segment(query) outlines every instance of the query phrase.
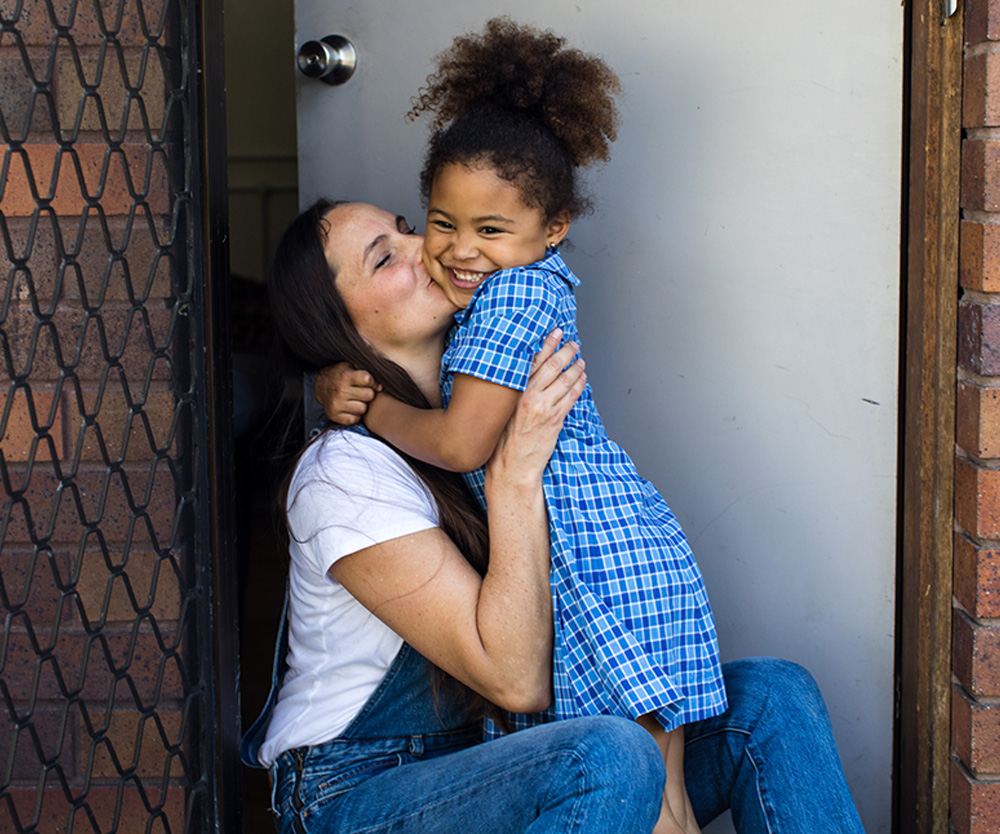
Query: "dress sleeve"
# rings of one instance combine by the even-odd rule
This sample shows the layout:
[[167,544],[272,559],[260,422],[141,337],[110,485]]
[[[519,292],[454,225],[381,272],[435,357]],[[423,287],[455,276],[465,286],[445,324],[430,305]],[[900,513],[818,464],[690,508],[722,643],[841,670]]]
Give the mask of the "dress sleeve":
[[352,436],[325,441],[315,454],[301,460],[290,487],[287,504],[290,535],[310,566],[319,574],[324,574],[341,558],[371,546],[438,526],[437,507],[426,486],[400,457],[377,439]]
[[526,387],[534,354],[539,350],[546,335],[558,324],[561,298],[559,291],[547,280],[545,272],[531,269],[505,270],[491,279],[456,332],[456,343],[447,366],[447,372],[465,374],[521,391]]

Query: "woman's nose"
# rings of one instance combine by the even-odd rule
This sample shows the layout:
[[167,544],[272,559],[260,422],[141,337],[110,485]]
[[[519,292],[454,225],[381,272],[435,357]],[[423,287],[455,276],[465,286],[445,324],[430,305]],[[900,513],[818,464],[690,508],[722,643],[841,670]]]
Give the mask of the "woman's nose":
[[409,234],[405,236],[406,243],[409,245],[409,254],[411,258],[421,259],[421,254],[423,249],[424,239],[424,235],[414,234]]

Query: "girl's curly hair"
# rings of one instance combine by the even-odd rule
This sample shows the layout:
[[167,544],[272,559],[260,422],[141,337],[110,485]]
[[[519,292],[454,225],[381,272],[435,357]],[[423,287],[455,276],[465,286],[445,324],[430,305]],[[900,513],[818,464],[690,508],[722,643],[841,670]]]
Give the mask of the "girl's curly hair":
[[601,58],[565,47],[565,38],[502,18],[489,20],[483,33],[457,37],[450,48],[437,57],[437,72],[429,76],[408,114],[411,119],[425,112],[434,114],[432,135],[421,176],[421,190],[426,203],[436,172],[447,163],[487,163],[500,177],[517,184],[527,205],[541,208],[547,219],[564,210],[577,217],[591,207],[577,184],[576,169],[609,158],[609,144],[616,139],[618,119],[615,97],[621,90],[619,79]]

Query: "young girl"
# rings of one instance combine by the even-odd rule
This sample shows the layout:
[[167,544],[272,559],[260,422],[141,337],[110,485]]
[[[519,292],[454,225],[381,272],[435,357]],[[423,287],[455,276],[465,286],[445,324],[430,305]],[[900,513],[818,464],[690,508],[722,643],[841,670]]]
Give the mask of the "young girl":
[[[533,355],[553,328],[578,343],[573,288],[578,282],[557,250],[573,219],[589,207],[577,184],[577,169],[608,157],[608,143],[616,137],[618,79],[602,60],[567,48],[561,37],[499,19],[489,22],[483,35],[460,37],[442,57],[412,112],[434,112],[436,119],[421,182],[428,209],[423,261],[429,274],[460,311],[441,364],[442,409],[420,410],[373,391],[375,382],[363,371],[345,370],[321,380],[316,393],[333,421],[351,423],[363,412],[367,427],[410,455],[449,470],[468,472],[467,481],[485,507],[482,469],[527,382]],[[667,764],[668,782],[657,832],[698,832],[683,783],[683,724],[721,713],[726,706],[714,624],[702,579],[679,523],[654,487],[638,475],[631,460],[605,433],[588,386],[567,418],[544,479],[550,525],[554,634],[554,702],[546,714],[510,717],[515,727],[582,715],[609,713],[636,719],[657,738]]]

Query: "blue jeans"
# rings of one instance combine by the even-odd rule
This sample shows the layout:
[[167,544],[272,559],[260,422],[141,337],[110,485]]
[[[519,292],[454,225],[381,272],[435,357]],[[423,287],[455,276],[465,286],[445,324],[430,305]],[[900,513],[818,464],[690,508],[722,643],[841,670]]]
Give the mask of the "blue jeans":
[[276,809],[280,811],[280,834],[474,834],[566,834],[627,834],[651,831],[658,815],[665,776],[662,757],[651,736],[630,720],[600,715],[553,723],[459,750],[392,750],[392,744],[358,768],[344,769],[342,752],[325,744],[307,749],[299,778],[295,750],[282,754],[277,765]]
[[[484,744],[477,743],[479,726],[469,723],[459,700],[435,697],[425,660],[405,644],[379,687],[344,733],[327,743],[283,752],[272,766],[273,804],[282,834],[388,834],[573,832],[649,834],[658,816],[665,775],[663,760],[652,737],[631,720],[608,716],[578,718],[539,726]],[[813,679],[804,668],[778,659],[754,658],[724,664],[723,670],[730,707],[723,715],[686,725],[685,780],[697,819],[703,826],[730,807],[739,834],[863,834],[839,761],[825,705]],[[265,711],[243,739],[244,762],[255,764],[284,668],[284,627],[275,657],[274,688]]]
[[730,808],[736,830],[741,834],[863,834],[863,828],[845,780],[824,701],[812,676],[798,664],[771,658],[751,658],[725,663],[723,669],[730,708],[721,715],[685,726],[685,781],[697,820],[703,826]]

